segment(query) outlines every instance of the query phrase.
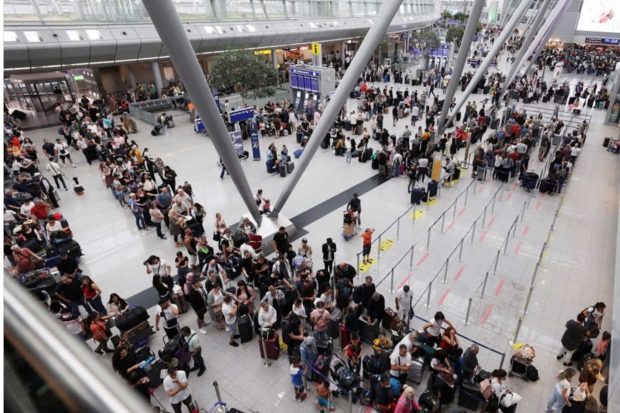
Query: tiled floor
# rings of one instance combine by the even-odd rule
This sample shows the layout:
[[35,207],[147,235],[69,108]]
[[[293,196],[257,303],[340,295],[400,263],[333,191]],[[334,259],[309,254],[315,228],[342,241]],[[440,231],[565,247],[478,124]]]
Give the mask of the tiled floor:
[[[462,334],[496,351],[483,349],[479,358],[487,370],[498,367],[502,353],[510,356],[510,344],[529,289],[532,273],[559,203],[559,197],[542,197],[537,193],[529,194],[512,182],[501,187],[496,180],[472,184],[467,172],[454,187],[443,188],[435,205],[417,207],[416,219],[412,220],[406,178],[393,179],[363,194],[363,225],[382,231],[403,214],[402,219],[381,237],[394,242],[368,272],[375,280],[390,306],[393,301],[390,290],[409,282],[416,296],[416,315],[427,319],[440,308]],[[533,293],[530,307],[518,339],[536,347],[541,381],[533,385],[512,378],[509,385],[524,396],[518,411],[541,412],[551,389],[555,373],[561,366],[554,358],[564,322],[586,306],[600,300],[610,303],[615,250],[618,189],[618,158],[602,149],[602,139],[617,132],[603,125],[604,112],[593,110],[589,136],[569,183]],[[160,241],[153,232],[137,232],[130,212],[120,207],[103,187],[96,165],[88,166],[81,153],[73,153],[78,168],[64,170],[70,176],[79,176],[87,194],[79,199],[72,192],[62,193],[61,207],[85,253],[82,264],[102,288],[105,297],[115,291],[126,298],[151,287],[141,262],[152,253],[172,261],[176,250],[171,240]],[[268,367],[261,365],[256,340],[233,350],[227,344],[225,334],[212,329],[201,339],[208,370],[202,378],[190,377],[192,394],[204,408],[214,403],[213,380],[218,380],[225,401],[243,411],[278,412],[314,412],[311,399],[300,405],[293,400],[285,357]],[[180,118],[166,136],[151,137],[149,125],[139,123],[140,132],[130,137],[176,169],[180,181],[189,180],[196,193],[196,198],[207,210],[206,231],[212,232],[215,212],[221,211],[229,224],[235,222],[246,211],[229,176],[220,182],[216,156],[209,137],[195,134],[188,119]],[[350,163],[326,150],[319,150],[282,213],[291,218],[375,175],[369,164]],[[353,263],[361,246],[357,238],[346,242],[341,238],[342,205],[334,205],[324,216],[302,229],[315,251],[315,265],[320,265],[320,245],[330,236],[339,244],[336,260]],[[264,163],[247,160],[242,163],[253,190],[260,188],[274,203],[286,179],[266,173]],[[39,144],[44,137],[55,138],[55,128],[28,132]],[[505,254],[501,249],[496,272],[494,260],[516,218],[516,230],[509,237]],[[293,136],[276,139],[276,145],[297,149]],[[184,325],[195,326],[192,310],[181,317]],[[399,136],[407,121],[401,120],[396,128],[387,128]],[[349,411],[348,403],[338,400],[338,411]],[[434,221],[438,221],[431,231],[430,248],[426,248],[429,227]],[[160,335],[151,340],[153,350],[160,348]],[[263,153],[273,138],[261,140]],[[440,229],[442,212],[446,211],[443,234]],[[479,298],[488,271],[484,298]],[[464,323],[470,298],[469,324]],[[160,387],[156,395],[161,400],[166,400]],[[415,319],[411,325],[420,328],[421,320]],[[406,255],[415,243],[413,258]],[[385,125],[391,125],[391,115],[386,116]],[[462,258],[457,256],[463,239]],[[353,411],[367,411],[356,405]],[[476,95],[473,99],[482,100],[486,96]],[[434,278],[429,295],[426,289]],[[448,269],[443,268],[449,255]],[[542,166],[534,161],[536,171]]]

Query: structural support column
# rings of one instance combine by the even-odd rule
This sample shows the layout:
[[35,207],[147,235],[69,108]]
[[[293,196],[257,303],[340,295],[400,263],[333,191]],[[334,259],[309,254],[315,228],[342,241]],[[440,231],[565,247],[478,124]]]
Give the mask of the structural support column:
[[458,54],[447,90],[439,120],[438,121],[438,130],[436,136],[438,140],[444,134],[446,122],[450,106],[460,82],[460,78],[468,57],[474,35],[475,35],[478,23],[486,0],[475,0],[466,27],[461,43],[461,47]]
[[273,48],[272,47],[271,52],[272,64],[275,69],[279,68],[278,67],[277,53],[277,49]]
[[347,42],[346,41],[342,41],[340,47],[340,53],[341,67],[344,68],[345,68],[345,63],[347,46]]
[[505,92],[510,84],[513,80],[518,68],[521,66],[523,58],[528,48],[527,46],[530,45],[536,33],[540,28],[548,8],[552,0],[544,0],[544,2],[536,14],[536,17],[522,43],[522,46],[515,60],[515,64],[513,64],[510,70],[505,82],[502,87],[501,92]]
[[382,40],[390,24],[403,0],[387,0],[383,3],[378,15],[375,19],[344,75],[312,134],[295,171],[290,177],[273,210],[273,215],[276,216],[281,211],[321,143],[345,103],[359,76],[371,58],[374,50]]
[[135,89],[136,87],[137,82],[136,81],[135,76],[132,70],[131,65],[127,65],[128,77],[129,84],[132,89]]
[[176,10],[172,1],[166,0],[143,0],[144,6],[148,12],[163,43],[169,52],[171,59],[185,86],[193,98],[198,112],[203,119],[207,130],[218,153],[221,158],[246,206],[256,222],[260,225],[262,217],[255,202],[254,197],[235,151],[227,129],[219,112],[214,98]]
[[151,64],[152,71],[153,73],[154,81],[157,91],[157,96],[159,97],[163,88],[163,83],[161,73],[160,66],[158,61],[152,61]]
[[450,119],[457,113],[469,97],[471,93],[477,86],[479,82],[486,72],[492,61],[503,47],[505,42],[512,33],[524,14],[531,4],[533,0],[524,0],[519,6],[512,16],[509,21],[493,44],[493,47],[487,56],[476,70],[474,75],[461,98],[456,104]]

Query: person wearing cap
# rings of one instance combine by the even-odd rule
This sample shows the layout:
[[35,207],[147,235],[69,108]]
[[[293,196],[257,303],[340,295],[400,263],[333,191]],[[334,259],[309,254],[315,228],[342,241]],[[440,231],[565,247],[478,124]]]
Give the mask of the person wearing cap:
[[164,331],[169,339],[176,337],[179,333],[178,319],[179,311],[178,307],[174,304],[171,304],[169,298],[160,298],[159,303],[155,309],[155,322],[156,330],[160,331],[160,321],[162,317],[164,320]]

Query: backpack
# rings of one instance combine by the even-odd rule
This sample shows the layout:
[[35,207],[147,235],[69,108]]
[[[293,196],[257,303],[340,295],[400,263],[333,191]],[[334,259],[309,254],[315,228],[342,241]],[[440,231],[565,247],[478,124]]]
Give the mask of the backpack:
[[480,392],[483,397],[485,400],[489,400],[491,398],[492,394],[492,390],[491,383],[490,379],[485,379],[480,382]]
[[526,370],[526,379],[529,381],[538,381],[539,379],[539,375],[538,371],[536,367],[532,365],[529,365]]
[[342,278],[339,282],[338,288],[339,298],[342,300],[348,300],[350,297],[352,293],[352,289],[349,283],[347,278]]

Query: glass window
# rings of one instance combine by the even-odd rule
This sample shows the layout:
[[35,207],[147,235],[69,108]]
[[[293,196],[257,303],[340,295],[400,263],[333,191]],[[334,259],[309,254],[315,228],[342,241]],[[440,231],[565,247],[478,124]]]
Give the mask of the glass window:
[[205,26],[204,28],[207,34],[214,34],[215,32],[215,28],[211,26]]
[[308,23],[310,28],[316,29],[317,28],[317,24],[313,22],[310,22]]
[[245,32],[245,31],[244,27],[240,25],[237,25],[235,26],[237,31],[241,33]]
[[23,32],[28,42],[42,42],[42,38],[39,32],[29,31],[25,31]]
[[256,30],[255,26],[248,24],[246,25],[248,32],[252,32],[251,33],[256,31]]
[[70,41],[78,41],[82,40],[82,38],[77,30],[66,30],[66,33]]
[[19,41],[18,37],[16,32],[12,31],[4,31],[4,41],[7,42],[15,42]]
[[102,40],[103,38],[99,30],[89,29],[87,29],[86,32],[90,40]]
[[224,33],[224,29],[220,26],[215,26],[215,29],[218,34],[222,34]]

